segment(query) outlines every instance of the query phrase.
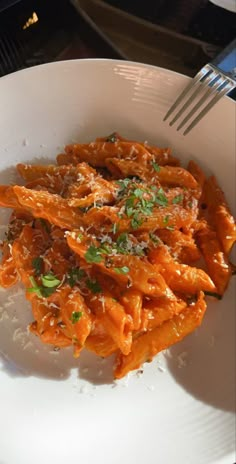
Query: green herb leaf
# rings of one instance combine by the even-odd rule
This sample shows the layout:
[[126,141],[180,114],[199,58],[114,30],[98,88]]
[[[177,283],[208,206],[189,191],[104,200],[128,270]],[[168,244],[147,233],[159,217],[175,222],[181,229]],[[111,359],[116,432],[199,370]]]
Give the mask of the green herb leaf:
[[113,133],[107,137],[106,142],[114,143],[117,142],[117,136],[115,132]]
[[40,286],[40,290],[41,296],[46,298],[48,297],[56,291],[57,287],[58,286],[50,287],[46,287]]
[[50,273],[46,275],[44,275],[41,277],[42,283],[44,287],[49,288],[57,287],[61,282],[54,274]]
[[170,231],[176,230],[174,229],[176,228],[172,225],[170,225],[165,228]]
[[135,197],[136,196],[132,195],[126,200],[125,207],[128,208],[133,207],[135,202]]
[[122,192],[127,189],[127,188],[131,182],[131,179],[127,178],[124,178],[124,179],[116,181],[118,185],[121,192]]
[[102,291],[102,290],[99,284],[96,280],[93,280],[87,279],[86,282],[87,287],[94,293],[98,293]]
[[163,222],[164,225],[167,225],[169,221],[169,216],[168,215],[164,217]]
[[36,296],[42,297],[41,290],[34,278],[32,275],[29,279],[32,285],[32,287],[26,289],[30,293],[35,293],[38,295]]
[[114,271],[118,274],[126,274],[130,271],[129,267],[125,266],[124,266],[120,268],[116,267],[115,266]]
[[[54,293],[57,287],[60,283],[61,282],[59,280],[54,278],[55,281],[59,283],[55,285],[50,287],[51,286],[38,285],[34,278],[32,277],[30,277],[30,281],[32,285],[32,287],[27,289],[28,292],[32,293],[36,293],[37,296],[42,298],[43,297],[47,298],[49,296],[53,293]],[[48,282],[46,278],[47,284],[48,284],[49,280]],[[50,285],[52,282],[53,281],[50,281]]]
[[135,214],[131,221],[131,227],[136,230],[137,229],[142,225],[143,221],[142,217],[141,219],[138,213],[135,213]]
[[71,315],[71,318],[70,318],[72,322],[72,324],[74,324],[78,322],[82,316],[84,314],[80,311],[73,311]]
[[117,239],[117,245],[120,246],[121,246],[127,243],[128,239],[128,234],[126,233],[121,233]]
[[153,243],[157,244],[160,243],[160,239],[154,234],[150,232],[149,235],[150,239],[154,242]]
[[165,206],[163,207],[167,206],[168,202],[168,199],[165,194],[163,189],[161,187],[157,192],[155,198],[155,203],[159,205],[160,206]]
[[183,194],[178,194],[180,195],[175,196],[172,201],[172,204],[177,204],[183,201]]
[[152,162],[153,169],[157,172],[160,172],[160,167],[156,162]]
[[103,259],[101,255],[101,251],[96,247],[92,245],[88,248],[88,249],[85,254],[85,260],[89,263],[100,263],[102,260]]
[[134,211],[135,211],[133,207],[129,207],[127,208],[126,209],[126,213],[127,217],[131,217],[133,215]]
[[138,188],[136,188],[133,193],[133,195],[137,198],[141,198],[143,195],[144,191],[142,189]]
[[85,276],[85,273],[83,269],[77,268],[72,268],[68,273],[68,281],[69,285],[73,288],[79,280]]
[[112,248],[110,244],[108,243],[102,243],[102,244],[98,249],[101,254],[103,254],[107,255],[112,253]]
[[32,266],[34,267],[35,271],[35,275],[39,276],[42,270],[43,263],[43,259],[40,257],[36,257],[32,259]]

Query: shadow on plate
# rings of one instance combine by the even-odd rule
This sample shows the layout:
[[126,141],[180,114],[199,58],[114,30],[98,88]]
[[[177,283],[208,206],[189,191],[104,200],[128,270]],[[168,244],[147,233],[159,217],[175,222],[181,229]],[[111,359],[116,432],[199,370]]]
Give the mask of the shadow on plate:
[[24,349],[17,349],[14,353],[10,352],[7,356],[0,353],[0,372],[2,371],[6,373],[11,377],[39,377],[59,381],[67,380],[75,370],[78,378],[87,382],[93,385],[113,384],[112,365],[111,360],[104,360],[95,356],[85,350],[81,355],[79,359],[75,360],[70,349],[65,349],[62,353],[56,352],[53,355],[51,351],[47,353],[47,359],[43,359],[42,353],[43,349],[39,351],[41,356],[34,355],[33,353],[25,355]]
[[79,359],[73,358],[73,352],[71,348],[55,351],[48,345],[43,345],[37,337],[27,331],[27,326],[32,320],[32,316],[30,304],[25,299],[23,287],[18,286],[7,290],[0,290],[0,370],[6,373],[11,377],[28,377],[33,376],[57,380],[63,380],[67,379],[75,372],[76,376],[94,385],[105,384],[110,384],[113,382],[112,359],[103,359],[98,357],[91,353],[84,350]]
[[178,344],[172,347],[169,351],[170,356],[167,357],[167,363],[168,369],[178,383],[189,393],[199,400],[218,409],[234,412],[236,399],[235,384],[235,311],[232,304],[234,300],[232,295],[231,304],[227,305],[222,302],[209,304],[209,306],[201,328]]

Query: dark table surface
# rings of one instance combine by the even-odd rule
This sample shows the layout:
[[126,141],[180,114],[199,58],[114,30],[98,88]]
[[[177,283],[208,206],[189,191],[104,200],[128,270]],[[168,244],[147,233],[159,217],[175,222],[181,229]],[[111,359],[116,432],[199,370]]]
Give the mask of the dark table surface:
[[[80,6],[80,2],[75,0],[13,0],[0,0],[0,76],[27,67],[55,60],[81,58],[114,58],[125,59],[125,54],[99,28],[96,24],[96,16],[93,23]],[[173,34],[174,40],[174,47],[173,54],[179,54],[181,61],[182,43],[178,36],[184,38],[186,44],[191,48],[191,40],[196,39],[204,44],[205,55],[197,52],[193,57],[195,70],[200,69],[216,52],[220,50],[235,36],[235,15],[215,6],[206,0],[135,0],[105,0],[106,4],[112,5],[150,22],[165,29],[167,33],[165,41]],[[194,75],[193,63],[189,63],[189,73],[187,62],[185,74]],[[144,53],[140,60],[147,62]],[[174,60],[172,69],[174,69]]]

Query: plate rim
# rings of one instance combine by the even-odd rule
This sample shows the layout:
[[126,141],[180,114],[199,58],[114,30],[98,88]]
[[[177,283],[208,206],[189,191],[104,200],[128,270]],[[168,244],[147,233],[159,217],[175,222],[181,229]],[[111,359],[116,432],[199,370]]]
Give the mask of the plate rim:
[[[21,70],[15,72],[2,77],[5,81],[10,78],[15,79],[19,75],[25,74],[29,75],[35,72],[37,73],[38,69],[42,69],[64,66],[71,63],[74,65],[78,64],[83,65],[86,63],[93,63],[102,62],[113,65],[121,63],[128,66],[141,66],[147,69],[152,69],[156,71],[166,72],[172,76],[180,76],[185,78],[189,80],[192,78],[185,75],[168,69],[157,66],[131,61],[118,60],[97,58],[93,59],[87,58],[89,59],[84,59],[66,60],[47,63],[28,68]],[[223,459],[231,458],[231,453],[228,452]],[[226,100],[231,100],[228,96]],[[235,102],[232,100],[233,103],[235,107]],[[219,460],[219,464],[220,464],[221,460]],[[1,84],[1,78],[0,81]]]
[[[66,65],[70,63],[76,64],[93,63],[101,63],[103,62],[107,64],[126,64],[129,66],[142,66],[145,68],[167,73],[171,75],[180,77],[190,81],[193,77],[187,75],[170,69],[142,62],[130,60],[115,59],[103,58],[76,58],[78,59],[64,60],[59,60],[41,64],[18,70],[8,74],[0,77],[0,83],[9,79],[14,78],[19,75],[25,74],[29,74],[38,70],[43,69]],[[236,106],[236,102],[232,98],[227,95],[224,95],[223,100],[231,101],[232,105]]]

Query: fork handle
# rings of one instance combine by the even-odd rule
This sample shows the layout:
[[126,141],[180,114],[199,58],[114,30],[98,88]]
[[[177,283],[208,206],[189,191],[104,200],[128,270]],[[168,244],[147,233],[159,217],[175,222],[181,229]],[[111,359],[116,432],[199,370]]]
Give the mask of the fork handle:
[[216,67],[222,72],[227,75],[231,78],[235,80],[236,80],[236,39],[235,39],[218,55],[217,55],[211,63]]

